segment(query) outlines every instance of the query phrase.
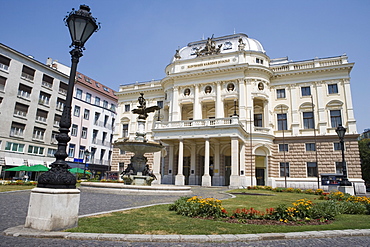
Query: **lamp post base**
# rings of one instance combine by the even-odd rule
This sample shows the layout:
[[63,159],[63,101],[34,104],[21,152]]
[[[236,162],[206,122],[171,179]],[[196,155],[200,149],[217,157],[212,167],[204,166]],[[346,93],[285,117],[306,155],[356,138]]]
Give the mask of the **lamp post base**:
[[34,188],[31,192],[27,216],[25,224],[25,227],[39,230],[50,231],[56,231],[76,227],[78,222],[78,216],[80,197],[80,191],[77,189],[56,189],[38,188]]

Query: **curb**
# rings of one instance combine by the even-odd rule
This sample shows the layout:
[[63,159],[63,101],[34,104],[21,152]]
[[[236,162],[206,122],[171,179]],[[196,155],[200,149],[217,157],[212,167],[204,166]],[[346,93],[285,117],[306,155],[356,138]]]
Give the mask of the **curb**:
[[370,236],[370,229],[359,229],[339,230],[317,231],[294,232],[286,233],[272,233],[250,234],[233,234],[211,235],[152,235],[130,234],[110,234],[88,233],[56,232],[52,232],[40,231],[28,228],[27,229],[22,225],[6,229],[3,233],[5,236],[22,237],[45,238],[55,238],[73,240],[89,240],[112,241],[144,242],[226,242],[251,241],[272,240],[295,239],[324,238],[359,236]]

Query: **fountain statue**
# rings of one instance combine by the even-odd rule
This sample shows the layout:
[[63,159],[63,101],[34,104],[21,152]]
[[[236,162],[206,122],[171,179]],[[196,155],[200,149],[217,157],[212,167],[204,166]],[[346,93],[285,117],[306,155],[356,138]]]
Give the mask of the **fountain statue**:
[[143,96],[145,94],[141,93],[139,99],[138,97],[139,104],[138,108],[132,110],[132,112],[139,115],[137,120],[138,122],[138,131],[137,129],[135,140],[122,139],[118,139],[113,145],[123,151],[129,151],[134,153],[130,160],[131,162],[123,172],[122,174],[122,178],[126,184],[133,185],[151,185],[151,182],[156,178],[152,171],[149,169],[149,165],[147,165],[147,159],[143,154],[148,153],[156,152],[162,150],[163,146],[159,143],[148,141],[146,138],[145,126],[148,113],[150,113],[160,109],[159,106],[146,107],[146,101]]

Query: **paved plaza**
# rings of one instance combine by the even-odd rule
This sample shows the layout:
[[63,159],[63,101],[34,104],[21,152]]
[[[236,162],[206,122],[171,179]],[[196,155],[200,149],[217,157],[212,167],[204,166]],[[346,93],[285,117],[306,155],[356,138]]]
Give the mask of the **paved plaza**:
[[[226,246],[348,246],[349,242],[351,246],[370,246],[370,230],[330,231],[303,233],[269,234],[257,234],[235,235],[188,236],[172,235],[168,236],[144,235],[95,234],[65,233],[56,232],[50,233],[28,230],[24,230],[22,226],[25,222],[26,217],[30,191],[0,192],[0,230],[11,232],[11,236],[0,235],[0,246],[119,246]],[[160,203],[172,203],[181,196],[178,195],[162,195],[112,194],[104,192],[82,190],[79,215],[86,215]],[[223,199],[231,197],[224,193],[229,188],[223,187],[218,187],[206,188],[205,187],[192,187],[193,195]],[[35,235],[35,237],[21,237],[25,232],[27,236]]]

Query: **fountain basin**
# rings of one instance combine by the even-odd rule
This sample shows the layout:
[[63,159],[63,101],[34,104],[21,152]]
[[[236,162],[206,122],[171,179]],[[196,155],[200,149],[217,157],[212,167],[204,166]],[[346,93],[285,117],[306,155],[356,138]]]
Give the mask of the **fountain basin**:
[[161,144],[153,142],[132,141],[131,141],[120,141],[114,143],[114,146],[119,148],[124,151],[129,151],[134,153],[137,155],[142,155],[146,153],[158,152],[158,151],[162,150],[163,146]]

